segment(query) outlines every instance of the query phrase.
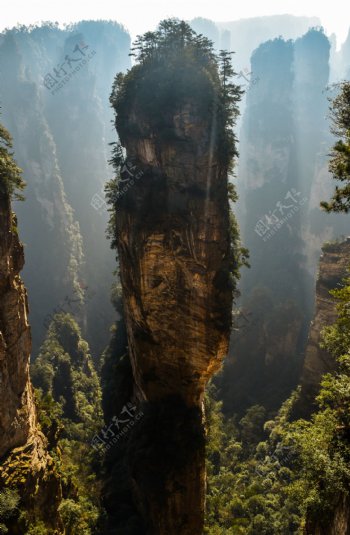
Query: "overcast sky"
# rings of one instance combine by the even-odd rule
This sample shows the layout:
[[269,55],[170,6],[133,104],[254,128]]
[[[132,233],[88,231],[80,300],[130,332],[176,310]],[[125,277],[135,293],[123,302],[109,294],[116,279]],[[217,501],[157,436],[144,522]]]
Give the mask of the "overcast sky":
[[14,26],[18,23],[29,24],[42,21],[73,22],[84,19],[111,19],[122,23],[130,32],[133,37],[148,30],[154,29],[159,20],[172,16],[187,20],[200,16],[219,22],[236,20],[242,18],[286,13],[296,15],[318,16],[321,20],[327,34],[336,33],[339,46],[346,38],[350,24],[350,19],[347,15],[346,1],[342,0],[323,1],[319,0],[211,0],[95,0],[0,0],[0,29]]

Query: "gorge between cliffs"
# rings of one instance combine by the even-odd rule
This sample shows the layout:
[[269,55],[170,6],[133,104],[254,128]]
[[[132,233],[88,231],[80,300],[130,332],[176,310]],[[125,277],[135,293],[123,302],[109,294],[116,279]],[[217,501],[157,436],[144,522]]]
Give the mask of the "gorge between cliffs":
[[[2,110],[0,137],[0,535],[350,535],[350,319],[349,238],[339,236],[347,227],[350,131],[350,82],[342,81],[331,96],[335,141],[322,122],[327,103],[320,90],[329,77],[330,45],[322,28],[300,26],[300,33],[292,38],[273,37],[252,50],[251,63],[260,80],[244,92],[233,53],[217,46],[228,38],[224,31],[209,39],[210,26],[169,18],[136,39],[132,47],[125,28],[110,21],[84,21],[61,29],[54,25],[4,31],[0,40],[0,62]],[[53,96],[35,82],[37,73],[65,55],[86,53],[89,48],[98,52]],[[333,190],[328,171],[345,186]],[[320,149],[327,145],[331,160],[321,161]],[[315,68],[312,77],[305,65]]]

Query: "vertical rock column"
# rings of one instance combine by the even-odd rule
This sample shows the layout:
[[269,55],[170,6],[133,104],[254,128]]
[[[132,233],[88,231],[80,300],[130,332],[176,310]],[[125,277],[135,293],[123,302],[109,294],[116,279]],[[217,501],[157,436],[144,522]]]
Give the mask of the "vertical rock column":
[[145,415],[135,428],[130,446],[130,465],[136,493],[151,534],[201,534],[203,529],[205,482],[204,424],[202,404],[205,386],[227,353],[231,320],[232,293],[229,282],[229,209],[227,193],[227,173],[220,167],[215,131],[215,119],[211,113],[204,117],[198,113],[195,102],[188,100],[166,121],[166,135],[150,126],[140,110],[129,109],[118,132],[128,158],[137,167],[134,176],[123,175],[124,192],[117,202],[117,241],[130,355],[133,369],[136,395],[143,404]]

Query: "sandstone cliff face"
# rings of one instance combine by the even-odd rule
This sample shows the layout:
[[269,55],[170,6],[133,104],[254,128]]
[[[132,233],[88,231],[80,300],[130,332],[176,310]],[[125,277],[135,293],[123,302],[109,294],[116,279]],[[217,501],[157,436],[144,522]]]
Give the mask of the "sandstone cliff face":
[[130,355],[134,375],[136,395],[144,405],[144,417],[135,430],[135,446],[130,459],[136,494],[142,503],[141,508],[152,534],[202,534],[205,480],[202,397],[207,380],[219,369],[227,352],[231,319],[232,293],[229,289],[229,211],[227,193],[227,176],[218,163],[218,148],[211,143],[211,116],[207,120],[199,119],[194,102],[187,102],[168,120],[166,137],[157,131],[152,131],[140,114],[131,110],[118,133],[129,160],[136,163],[138,178],[129,179],[127,192],[117,202],[117,239]]
[[320,348],[321,332],[324,327],[333,323],[336,319],[337,315],[335,299],[330,295],[329,291],[335,288],[341,283],[342,279],[348,275],[350,252],[350,237],[342,243],[329,245],[323,248],[323,253],[320,260],[319,272],[316,285],[315,312],[314,319],[311,324],[309,333],[301,379],[301,396],[296,408],[297,412],[304,416],[308,416],[315,407],[314,400],[319,388],[320,381],[323,374],[334,371],[336,364],[335,359],[324,349]]
[[[28,316],[27,293],[19,275],[24,263],[23,247],[18,238],[15,218],[12,214],[9,197],[0,190],[0,394],[0,491],[5,488],[18,491],[22,500],[19,508],[27,513],[26,522],[35,522],[46,510],[47,518],[45,525],[48,533],[62,533],[61,524],[57,514],[57,506],[61,497],[61,487],[55,471],[53,461],[46,451],[46,439],[38,429],[37,416],[32,387],[29,377],[29,359],[31,348],[31,337]],[[9,527],[10,533],[19,534],[24,532],[23,520],[13,519]]]
[[19,275],[24,263],[23,247],[19,242],[17,234],[13,227],[17,222],[12,220],[9,199],[1,194],[0,201],[0,341],[0,378],[1,390],[0,413],[0,457],[14,447],[24,444],[30,434],[32,434],[36,426],[36,415],[33,402],[32,390],[29,379],[29,358],[31,347],[31,339],[28,315],[27,294]]

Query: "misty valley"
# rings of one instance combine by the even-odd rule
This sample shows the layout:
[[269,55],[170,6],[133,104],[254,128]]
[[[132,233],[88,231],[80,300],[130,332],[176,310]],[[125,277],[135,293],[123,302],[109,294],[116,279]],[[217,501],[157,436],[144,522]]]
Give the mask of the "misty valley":
[[277,15],[218,23],[199,17],[187,22],[171,17],[134,39],[122,24],[109,20],[84,20],[62,26],[54,22],[15,27],[0,32],[0,535],[350,535],[350,214],[350,33],[340,49],[316,17]]

